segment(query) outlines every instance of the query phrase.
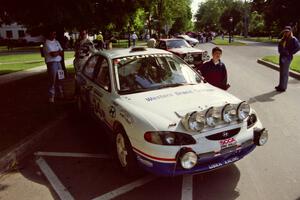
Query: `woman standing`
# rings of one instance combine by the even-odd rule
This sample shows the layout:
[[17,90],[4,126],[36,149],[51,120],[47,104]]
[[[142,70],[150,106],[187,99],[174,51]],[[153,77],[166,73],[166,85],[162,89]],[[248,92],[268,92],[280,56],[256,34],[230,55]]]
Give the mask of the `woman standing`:
[[299,42],[296,37],[293,36],[292,29],[290,26],[286,26],[282,32],[283,36],[280,42],[279,41],[278,49],[280,56],[279,55],[280,74],[279,85],[275,87],[276,90],[280,92],[284,92],[287,88],[289,73],[289,67],[292,61],[294,53],[295,54],[300,49],[300,45]]

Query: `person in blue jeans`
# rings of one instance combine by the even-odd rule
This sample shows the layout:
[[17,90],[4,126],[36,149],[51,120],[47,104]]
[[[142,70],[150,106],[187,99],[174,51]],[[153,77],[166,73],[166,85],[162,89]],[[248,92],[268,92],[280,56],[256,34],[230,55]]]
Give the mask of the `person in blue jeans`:
[[64,78],[63,77],[63,72],[61,64],[61,62],[63,54],[63,50],[59,42],[55,39],[56,37],[56,32],[54,31],[49,31],[47,38],[44,44],[44,49],[45,61],[47,66],[47,70],[50,82],[48,91],[49,97],[49,102],[54,104],[54,100],[56,95],[56,88],[58,88],[59,92],[61,98],[63,98],[63,88],[60,79]]
[[293,58],[293,56],[296,52],[300,50],[300,46],[299,42],[296,37],[293,36],[292,29],[290,26],[286,26],[282,32],[283,36],[278,45],[278,50],[280,55],[279,58],[280,74],[279,85],[274,88],[279,92],[283,92],[286,91],[288,82],[289,72],[289,68]]

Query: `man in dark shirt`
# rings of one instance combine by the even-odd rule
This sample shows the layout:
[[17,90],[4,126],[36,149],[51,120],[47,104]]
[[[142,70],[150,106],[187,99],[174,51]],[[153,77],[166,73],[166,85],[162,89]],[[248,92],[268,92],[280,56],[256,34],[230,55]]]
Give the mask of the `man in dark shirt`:
[[230,86],[227,82],[227,72],[225,64],[220,60],[222,53],[222,52],[221,48],[217,47],[214,47],[212,50],[212,59],[209,61],[204,63],[200,70],[203,77],[204,77],[207,82],[214,86],[224,90],[227,90]]

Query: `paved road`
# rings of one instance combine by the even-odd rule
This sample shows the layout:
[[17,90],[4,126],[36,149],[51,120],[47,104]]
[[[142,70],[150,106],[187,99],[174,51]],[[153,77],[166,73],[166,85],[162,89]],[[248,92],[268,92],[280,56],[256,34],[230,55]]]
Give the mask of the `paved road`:
[[[77,116],[75,111],[55,128],[56,137],[42,145],[37,151],[46,152],[60,152],[85,153],[89,155],[75,154],[56,154],[56,156],[31,156],[22,164],[22,168],[19,172],[7,175],[0,179],[0,199],[59,199],[56,190],[67,199],[92,199],[98,197],[109,199],[114,194],[119,195],[114,199],[192,199],[197,200],[224,199],[229,200],[233,199],[250,200],[254,199],[295,200],[300,200],[300,130],[299,123],[300,81],[291,78],[287,92],[283,93],[278,93],[273,90],[278,80],[278,72],[256,63],[256,59],[265,55],[274,54],[269,46],[259,47],[251,45],[239,47],[224,47],[223,60],[227,65],[231,87],[228,91],[244,100],[248,100],[256,110],[263,123],[270,131],[270,139],[267,145],[257,149],[251,154],[235,164],[219,170],[199,175],[170,178],[156,178],[144,174],[134,178],[129,178],[123,175],[112,159],[99,157],[111,154],[110,141],[103,128],[88,118],[83,120]],[[210,51],[213,45],[205,44],[201,47]],[[48,168],[47,179],[41,170]],[[131,190],[134,185],[139,187]],[[35,163],[38,159],[39,166]],[[49,181],[55,184],[50,185]]]

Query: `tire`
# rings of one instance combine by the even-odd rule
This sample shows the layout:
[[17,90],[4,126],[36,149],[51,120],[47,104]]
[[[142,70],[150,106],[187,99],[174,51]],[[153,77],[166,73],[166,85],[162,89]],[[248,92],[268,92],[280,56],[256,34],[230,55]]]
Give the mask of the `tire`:
[[128,138],[124,130],[122,129],[117,129],[115,136],[115,144],[116,158],[120,167],[127,175],[132,176],[136,175],[140,173],[140,169],[138,168],[137,163],[136,156],[132,149],[132,147]]

